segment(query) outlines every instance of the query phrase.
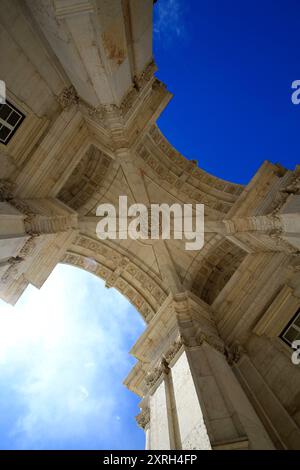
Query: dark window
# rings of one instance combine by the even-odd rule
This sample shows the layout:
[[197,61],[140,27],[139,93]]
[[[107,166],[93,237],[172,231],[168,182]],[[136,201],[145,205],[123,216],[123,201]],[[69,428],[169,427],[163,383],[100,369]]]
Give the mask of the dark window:
[[25,118],[25,115],[21,112],[14,106],[10,102],[6,101],[6,103],[0,105],[0,143],[4,144],[6,145],[10,140],[13,136],[17,129]]
[[287,326],[283,331],[280,336],[281,339],[287,344],[291,347],[294,340],[300,340],[300,308],[292,319]]

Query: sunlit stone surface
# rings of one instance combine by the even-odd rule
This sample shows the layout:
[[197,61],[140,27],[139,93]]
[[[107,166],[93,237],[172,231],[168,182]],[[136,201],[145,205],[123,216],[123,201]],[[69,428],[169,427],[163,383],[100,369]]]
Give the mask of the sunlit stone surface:
[[[26,116],[7,145],[0,144],[0,296],[13,305],[29,284],[40,288],[59,261],[80,267],[104,279],[108,287],[114,287],[130,300],[146,321],[147,328],[130,352],[139,360],[125,381],[126,386],[142,398],[137,422],[146,430],[146,444],[149,449],[300,449],[300,369],[291,362],[291,349],[279,336],[300,307],[300,170],[291,171],[266,161],[246,187],[221,180],[207,173],[177,152],[156,127],[156,120],[172,96],[154,74],[156,69],[152,56],[152,0],[83,0],[28,0],[21,2],[1,0],[0,21],[1,79],[6,82],[8,100]],[[134,240],[99,240],[96,236],[96,209],[99,203],[109,202],[118,207],[118,195],[127,195],[129,203],[205,203],[205,245],[201,251],[185,251],[184,240],[156,241],[144,244]]]

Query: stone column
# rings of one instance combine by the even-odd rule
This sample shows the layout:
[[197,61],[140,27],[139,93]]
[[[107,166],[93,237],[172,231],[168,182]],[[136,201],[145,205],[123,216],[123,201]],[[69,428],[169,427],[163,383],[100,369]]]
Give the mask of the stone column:
[[0,279],[8,268],[12,269],[21,259],[18,255],[22,246],[24,245],[29,238],[29,236],[26,232],[24,220],[26,216],[21,212],[12,204],[9,202],[12,197],[12,184],[5,180],[0,180]]
[[185,292],[168,298],[130,352],[139,360],[125,382],[129,388],[143,397],[141,404],[142,410],[137,422],[141,425],[141,416],[144,416],[146,402],[149,418],[147,425],[148,443],[149,449],[274,449],[273,445],[266,431],[240,385],[231,367],[233,355],[229,353],[218,333],[213,318],[213,313],[208,305],[189,292]]
[[29,283],[40,288],[78,233],[77,228],[77,214],[58,200],[54,198],[36,199],[22,199],[16,198],[10,187],[9,183],[0,179],[0,297],[13,305],[18,299]]

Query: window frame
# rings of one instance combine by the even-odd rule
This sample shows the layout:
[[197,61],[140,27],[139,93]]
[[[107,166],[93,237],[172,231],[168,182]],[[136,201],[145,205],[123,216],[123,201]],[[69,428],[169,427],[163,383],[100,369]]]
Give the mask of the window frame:
[[[21,111],[13,104],[8,100],[6,100],[5,103],[1,103],[0,106],[0,110],[1,110],[3,106],[7,106],[11,109],[8,115],[4,120],[0,115],[0,126],[10,130],[10,131],[6,138],[4,139],[0,139],[0,144],[3,145],[7,145],[13,137],[25,118],[25,114]],[[11,116],[12,112],[18,113],[19,117],[15,124],[13,125],[8,122],[9,117]]]
[[295,323],[299,318],[300,320],[300,309],[299,307],[295,314],[286,326],[282,331],[279,336],[281,340],[291,348],[292,348],[292,344],[289,340],[285,338],[286,333],[290,330],[291,327],[295,330],[300,334],[300,326],[296,325]]

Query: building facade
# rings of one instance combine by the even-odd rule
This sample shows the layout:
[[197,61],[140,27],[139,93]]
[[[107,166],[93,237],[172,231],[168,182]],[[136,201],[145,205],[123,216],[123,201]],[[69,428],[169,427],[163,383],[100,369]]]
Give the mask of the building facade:
[[[0,297],[11,304],[15,303],[29,284],[40,288],[57,263],[66,263],[86,270],[105,280],[107,287],[114,287],[130,300],[147,323],[145,331],[130,351],[138,361],[124,382],[126,386],[141,397],[137,422],[145,430],[147,449],[300,449],[300,366],[292,361],[292,343],[300,334],[300,166],[293,171],[265,161],[247,186],[230,183],[205,172],[173,148],[157,127],[156,120],[171,98],[167,88],[154,75],[156,69],[152,54],[152,20],[153,0],[0,0],[0,79],[6,83],[6,102],[0,105]],[[183,240],[99,240],[96,235],[96,209],[99,203],[108,202],[117,206],[119,195],[127,195],[129,203],[203,203],[205,207],[205,244],[200,251],[186,251]]]

